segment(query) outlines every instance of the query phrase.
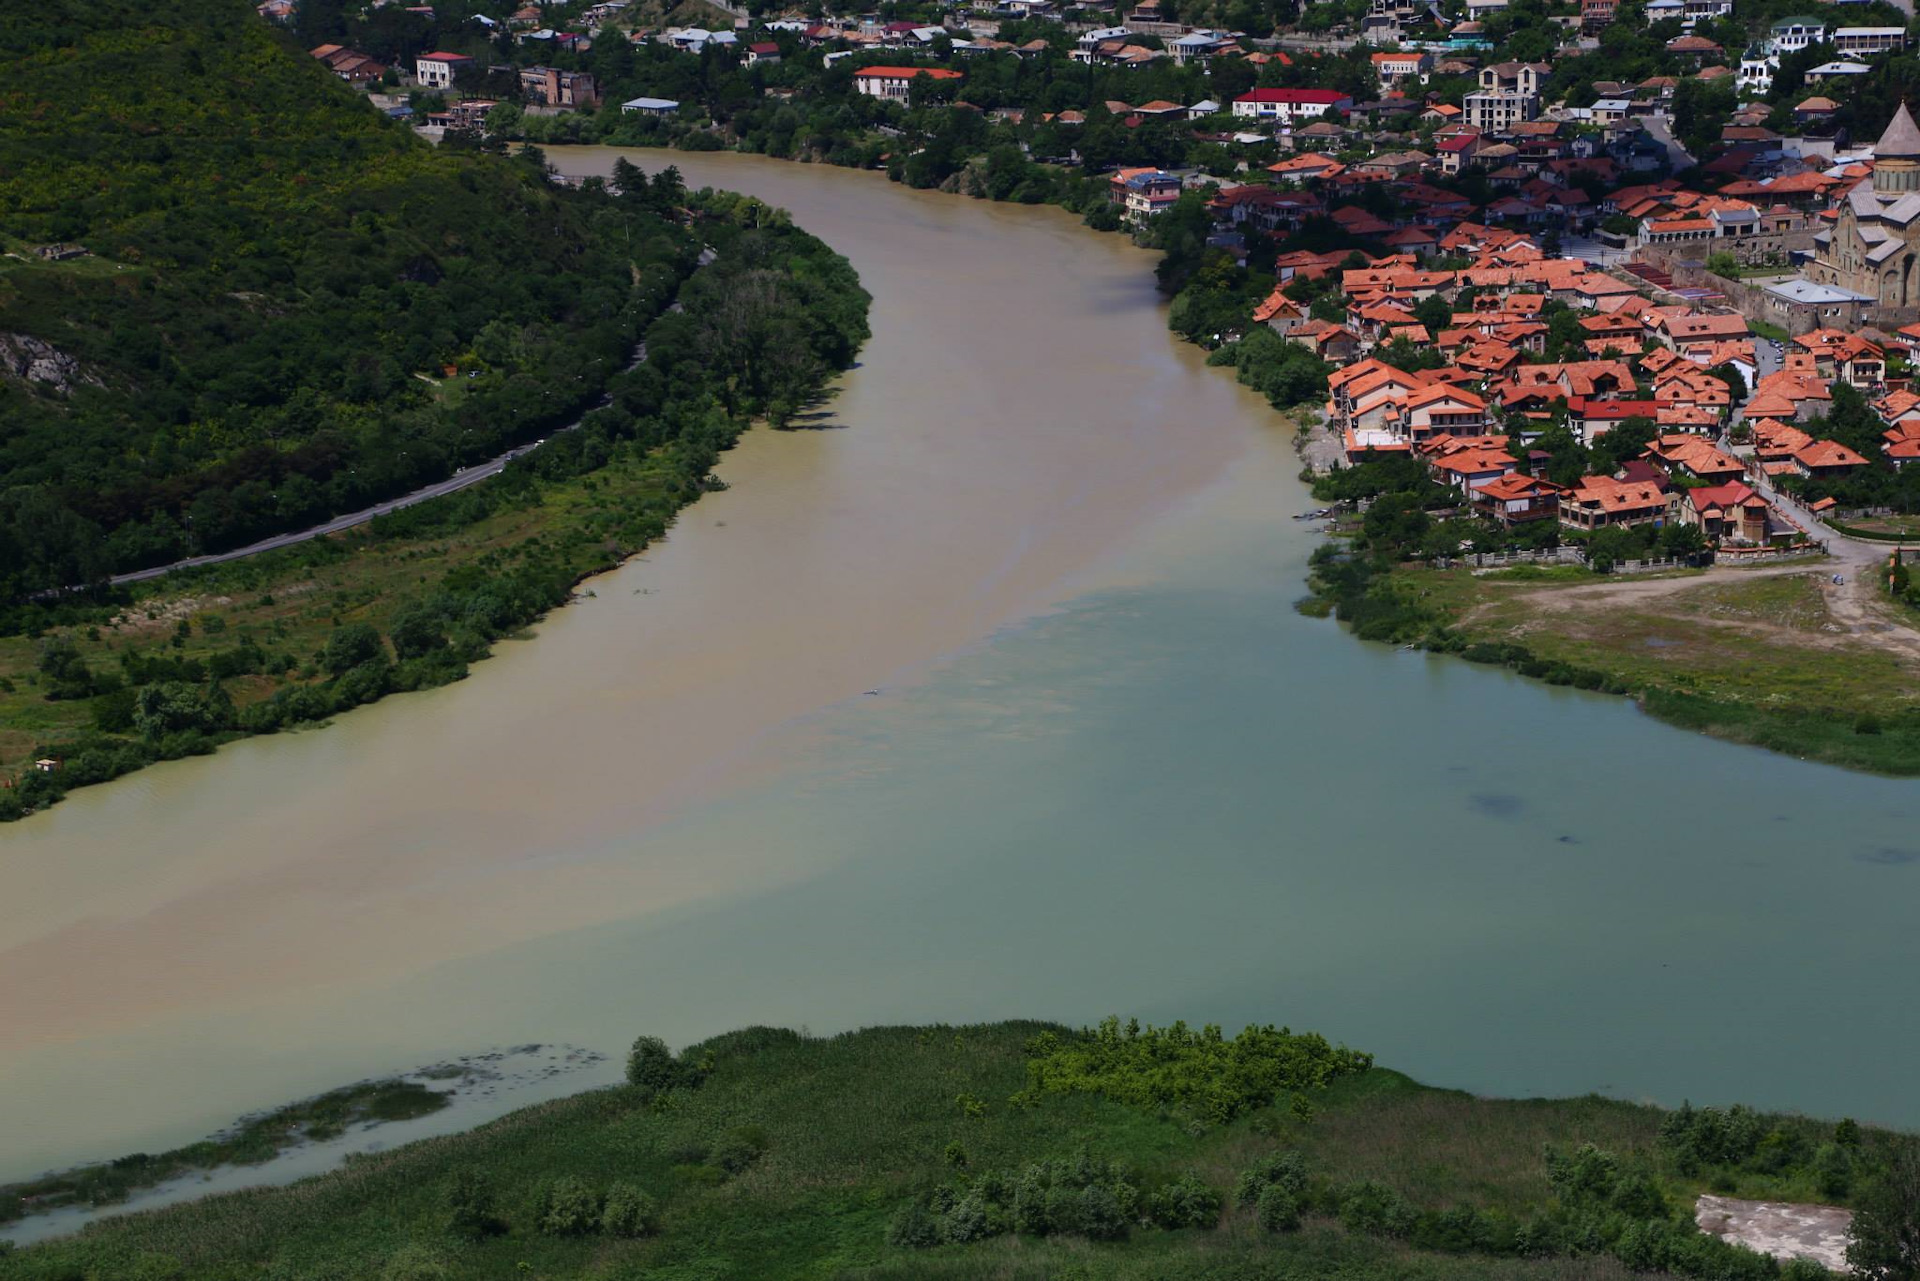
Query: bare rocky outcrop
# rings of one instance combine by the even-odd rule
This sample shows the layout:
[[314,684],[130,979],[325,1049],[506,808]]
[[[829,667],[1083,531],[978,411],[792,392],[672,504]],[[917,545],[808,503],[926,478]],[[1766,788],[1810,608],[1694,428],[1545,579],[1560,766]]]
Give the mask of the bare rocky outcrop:
[[100,380],[85,370],[78,360],[41,339],[24,334],[0,332],[0,376],[36,384],[64,393],[79,385],[100,386]]
[[1695,1221],[1704,1232],[1740,1243],[1780,1260],[1809,1259],[1843,1275],[1849,1272],[1845,1256],[1852,1216],[1849,1210],[1833,1206],[1754,1201],[1702,1194],[1696,1205]]

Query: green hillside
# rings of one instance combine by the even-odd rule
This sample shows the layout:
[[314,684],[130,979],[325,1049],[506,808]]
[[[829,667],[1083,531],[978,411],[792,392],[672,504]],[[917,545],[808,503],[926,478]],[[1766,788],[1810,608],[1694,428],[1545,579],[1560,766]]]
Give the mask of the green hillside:
[[[437,151],[369,105],[238,0],[52,0],[0,9],[0,250],[0,584],[4,596],[242,543],[406,490],[571,418],[595,400],[648,318],[666,304],[698,247],[662,218],[550,186],[536,164],[472,151]],[[39,250],[61,243],[91,254],[55,262]]]
[[106,1222],[79,1237],[0,1256],[0,1277],[432,1281],[437,1278],[850,1278],[1210,1278],[1222,1281],[1401,1278],[1622,1279],[1638,1274],[1726,1278],[1823,1277],[1821,1268],[1771,1260],[1697,1232],[1689,1215],[1698,1192],[1883,1206],[1881,1170],[1906,1147],[1893,1135],[1740,1109],[1663,1110],[1606,1099],[1503,1101],[1426,1088],[1316,1037],[1256,1028],[1228,1040],[1212,1029],[1139,1030],[1112,1022],[1082,1034],[1038,1024],[876,1029],[825,1039],[761,1027],[719,1037],[676,1055],[642,1037],[625,1085],[523,1110],[477,1131],[372,1155],[319,1179]]

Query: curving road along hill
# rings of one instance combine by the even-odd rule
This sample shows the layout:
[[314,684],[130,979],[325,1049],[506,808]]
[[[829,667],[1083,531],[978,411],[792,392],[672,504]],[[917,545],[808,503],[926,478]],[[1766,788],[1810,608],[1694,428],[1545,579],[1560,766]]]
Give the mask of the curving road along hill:
[[[382,515],[463,490],[500,473],[511,462],[544,444],[545,439],[516,447],[484,463],[462,469],[453,476],[367,508],[333,518],[308,529],[277,535],[237,549],[182,559],[168,564],[111,576],[109,582],[115,586],[154,579],[177,570],[224,563],[291,546],[356,527]],[[716,255],[712,249],[704,247],[696,262],[696,270],[712,264]],[[645,362],[648,354],[644,340],[636,349],[629,370]],[[555,434],[575,430],[585,422],[584,416],[556,430]],[[668,310],[679,311],[682,305],[676,301]],[[598,405],[610,403],[604,396]]]

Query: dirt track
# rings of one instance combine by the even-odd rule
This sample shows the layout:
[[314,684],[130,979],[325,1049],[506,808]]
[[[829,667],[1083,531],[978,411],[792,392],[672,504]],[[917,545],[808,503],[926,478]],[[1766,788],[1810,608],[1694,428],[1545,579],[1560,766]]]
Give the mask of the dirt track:
[[[1606,579],[1593,585],[1530,591],[1530,605],[1542,615],[1585,613],[1613,608],[1657,607],[1660,601],[1709,586],[1791,576],[1816,578],[1832,625],[1821,631],[1791,631],[1752,623],[1702,619],[1748,630],[1779,631],[1794,644],[1818,647],[1846,640],[1861,643],[1920,663],[1920,632],[1894,615],[1891,604],[1882,598],[1877,588],[1880,548],[1865,548],[1868,555],[1746,568],[1717,565],[1700,574],[1671,577]],[[1847,543],[1847,549],[1861,548],[1860,544]],[[1836,574],[1842,578],[1840,585],[1831,581]]]

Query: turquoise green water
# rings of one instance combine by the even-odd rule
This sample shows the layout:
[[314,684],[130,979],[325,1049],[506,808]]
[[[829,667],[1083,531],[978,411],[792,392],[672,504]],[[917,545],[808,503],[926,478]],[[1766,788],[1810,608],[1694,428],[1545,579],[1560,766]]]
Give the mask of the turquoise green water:
[[555,1033],[589,1041],[651,1026],[682,1035],[752,1021],[837,1028],[859,1023],[1037,1016],[1081,1022],[1111,1011],[1162,1020],[1273,1021],[1320,1029],[1430,1081],[1504,1094],[1611,1093],[1662,1100],[1735,1101],[1920,1123],[1910,1064],[1919,1045],[1910,979],[1917,854],[1911,789],[1686,735],[1649,721],[1623,701],[1560,691],[1462,663],[1364,645],[1293,613],[1300,549],[1276,516],[1192,550],[1169,584],[1099,594],[1009,633],[908,694],[825,717],[831,745],[803,777],[718,807],[660,838],[711,850],[757,842],[843,857],[830,873],[714,910],[531,945],[421,987],[420,1004],[490,991],[523,1008],[567,971],[590,979],[591,998],[555,1005]]
[[[875,293],[875,339],[833,408],[843,430],[751,438],[725,466],[735,488],[696,505],[668,540],[453,688],[381,704],[315,733],[258,740],[86,792],[0,838],[0,1176],[196,1138],[244,1110],[501,1044],[563,1041],[615,1052],[642,1030],[682,1042],[754,1021],[832,1031],[874,1022],[1130,1016],[1313,1027],[1427,1080],[1482,1091],[1738,1101],[1920,1126],[1913,921],[1920,894],[1915,788],[1680,734],[1612,700],[1353,639],[1292,610],[1313,545],[1296,461],[1267,409],[1170,344],[1138,254],[1055,215],[904,191],[873,178],[730,156],[674,156],[690,178],[759,193],[850,254]],[[562,167],[606,169],[609,152],[555,150]]]

